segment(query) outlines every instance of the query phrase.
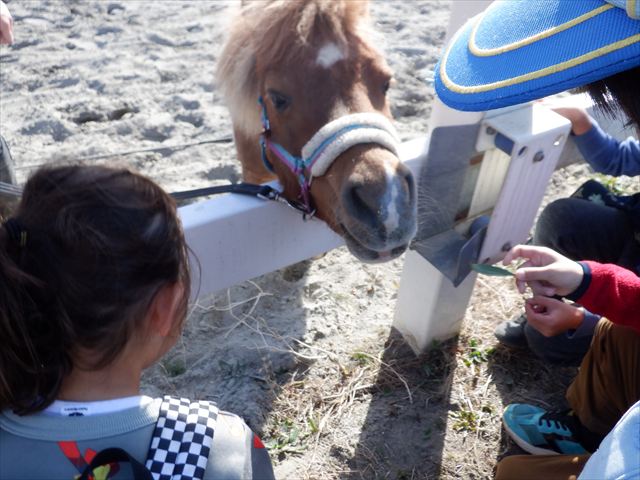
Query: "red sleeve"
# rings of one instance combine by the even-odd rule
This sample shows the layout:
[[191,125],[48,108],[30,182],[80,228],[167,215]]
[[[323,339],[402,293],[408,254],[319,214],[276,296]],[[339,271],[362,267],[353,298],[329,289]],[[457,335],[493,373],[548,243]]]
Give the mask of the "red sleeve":
[[640,277],[631,271],[613,264],[602,264],[591,261],[584,262],[591,271],[591,281],[585,293],[577,301],[590,311],[603,316],[615,323],[632,327],[640,331]]

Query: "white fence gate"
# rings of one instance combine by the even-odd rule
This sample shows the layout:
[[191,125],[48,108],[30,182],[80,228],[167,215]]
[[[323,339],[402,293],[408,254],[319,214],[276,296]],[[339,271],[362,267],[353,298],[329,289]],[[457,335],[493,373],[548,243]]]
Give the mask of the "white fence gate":
[[[530,104],[484,113],[468,113],[452,110],[436,100],[432,113],[430,135],[402,144],[400,158],[417,178],[421,227],[413,247],[406,255],[395,314],[394,325],[417,353],[426,349],[434,339],[445,339],[458,333],[475,281],[475,273],[470,272],[470,263],[497,262],[511,246],[526,241],[551,174],[556,168],[579,160],[577,149],[569,142],[564,149],[571,126],[566,119],[539,104]],[[343,241],[320,220],[302,221],[300,215],[283,204],[236,195],[225,195],[179,208],[188,243],[202,266],[199,295],[205,295],[320,254],[342,245]],[[449,32],[455,32],[470,15],[482,10],[489,2],[472,0],[453,2]],[[606,130],[621,138],[625,134],[623,126],[599,119]],[[591,103],[586,96],[574,96],[575,103],[591,110]]]

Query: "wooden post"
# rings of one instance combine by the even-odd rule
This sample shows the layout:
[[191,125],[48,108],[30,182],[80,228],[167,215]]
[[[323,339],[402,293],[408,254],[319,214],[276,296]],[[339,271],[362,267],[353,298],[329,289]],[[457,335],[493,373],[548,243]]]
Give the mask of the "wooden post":
[[[459,234],[470,236],[468,230],[474,216],[490,214],[491,218],[481,247],[475,258],[461,258],[457,261],[495,263],[514,245],[526,241],[549,180],[555,168],[570,130],[570,122],[549,109],[531,103],[517,108],[495,112],[481,122],[476,149],[479,153],[485,151],[466,218],[457,219],[450,227]],[[459,330],[474,286],[475,274],[471,273],[458,287],[431,263],[413,250],[407,255],[401,281],[394,324],[416,353],[421,352],[428,348],[434,340],[441,340],[455,335]],[[454,159],[447,155],[442,158],[428,157],[428,162],[463,165],[465,159]],[[441,129],[436,135],[456,135],[469,130],[455,129]],[[508,148],[507,154],[496,151],[495,138],[501,135],[503,148]],[[448,172],[446,168],[426,164],[427,172]],[[458,238],[443,232],[435,232],[441,238]],[[462,192],[462,179],[452,188]],[[446,248],[445,253],[452,255],[459,252]],[[462,154],[477,157],[464,149]],[[451,139],[447,143],[463,143]],[[460,178],[459,171],[450,172]],[[417,240],[429,242],[429,238]],[[439,178],[436,183],[444,183]],[[442,110],[444,116],[448,111]]]

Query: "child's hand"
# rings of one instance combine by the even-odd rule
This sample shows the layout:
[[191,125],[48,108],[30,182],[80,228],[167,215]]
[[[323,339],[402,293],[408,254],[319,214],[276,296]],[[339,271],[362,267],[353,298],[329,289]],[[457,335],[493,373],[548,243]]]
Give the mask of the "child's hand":
[[588,132],[592,127],[592,120],[587,111],[581,108],[573,107],[551,107],[551,109],[560,115],[568,119],[572,125],[572,132],[576,135],[582,135]]
[[520,293],[524,293],[528,284],[535,295],[542,295],[550,297],[556,295],[567,295],[573,292],[580,286],[584,274],[582,268],[579,264],[548,248],[536,246],[518,245],[510,250],[502,261],[506,265],[518,258],[523,258],[527,260],[515,271],[516,284]]
[[528,323],[546,337],[556,336],[569,330],[578,328],[584,319],[584,313],[583,309],[563,302],[553,298],[541,296],[535,296],[525,302],[525,310]]
[[12,44],[14,40],[13,31],[13,19],[5,3],[1,0],[0,1],[0,44]]

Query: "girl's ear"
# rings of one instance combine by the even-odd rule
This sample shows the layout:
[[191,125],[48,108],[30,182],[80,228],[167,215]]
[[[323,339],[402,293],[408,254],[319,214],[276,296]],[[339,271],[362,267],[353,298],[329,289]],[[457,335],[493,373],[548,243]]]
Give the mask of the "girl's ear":
[[158,292],[152,301],[148,315],[148,327],[150,331],[162,337],[174,336],[178,333],[175,332],[176,326],[182,324],[177,317],[179,308],[184,294],[184,287],[178,282],[173,284],[162,287]]

